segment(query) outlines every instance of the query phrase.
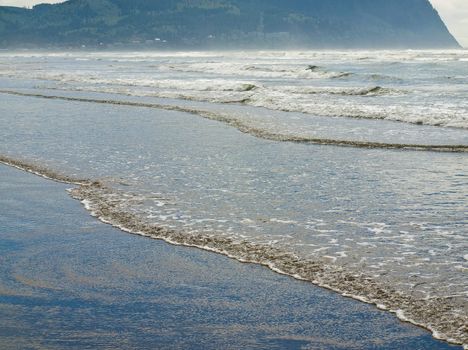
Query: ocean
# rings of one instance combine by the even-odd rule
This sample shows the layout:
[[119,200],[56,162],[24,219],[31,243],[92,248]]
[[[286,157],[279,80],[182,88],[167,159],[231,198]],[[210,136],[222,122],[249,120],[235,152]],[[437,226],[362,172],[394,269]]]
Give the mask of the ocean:
[[26,51],[0,54],[0,161],[72,185],[69,195],[80,200],[92,215],[127,232],[220,253],[244,262],[253,262],[396,313],[399,318],[430,329],[435,337],[468,346],[468,277],[468,51],[381,51],[147,52],[103,52],[39,53]]

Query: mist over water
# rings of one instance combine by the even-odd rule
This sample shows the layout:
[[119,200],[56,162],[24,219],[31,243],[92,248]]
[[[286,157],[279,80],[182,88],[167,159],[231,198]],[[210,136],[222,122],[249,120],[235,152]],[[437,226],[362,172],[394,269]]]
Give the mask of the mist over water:
[[[468,197],[468,101],[468,55],[465,51],[441,52],[383,52],[138,53],[4,54],[0,58],[1,93],[0,154],[50,171],[100,182],[79,187],[71,193],[98,217],[133,232],[217,251],[245,261],[253,261],[399,312],[399,316],[429,328],[440,337],[467,344],[466,338],[468,246],[466,209]],[[286,141],[320,139],[381,144],[373,148],[328,146]],[[458,146],[457,152],[432,152],[428,146]],[[419,145],[419,151],[386,149],[395,144]]]

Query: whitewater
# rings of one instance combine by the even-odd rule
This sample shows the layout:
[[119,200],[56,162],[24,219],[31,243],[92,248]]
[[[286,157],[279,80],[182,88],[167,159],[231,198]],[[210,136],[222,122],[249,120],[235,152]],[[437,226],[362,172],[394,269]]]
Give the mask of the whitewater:
[[438,338],[467,346],[468,248],[467,210],[468,178],[468,51],[388,51],[138,52],[87,52],[53,53],[28,52],[0,53],[0,162],[74,185],[71,196],[82,201],[91,214],[128,232],[221,253],[241,261],[263,264],[278,272],[306,280],[396,313],[399,318],[428,328]]

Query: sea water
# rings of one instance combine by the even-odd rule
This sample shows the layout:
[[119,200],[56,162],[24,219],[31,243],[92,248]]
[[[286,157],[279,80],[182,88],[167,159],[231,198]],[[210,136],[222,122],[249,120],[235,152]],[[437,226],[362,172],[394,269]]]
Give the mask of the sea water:
[[464,51],[306,52],[267,52],[117,53],[4,53],[0,55],[0,160],[43,175],[77,184],[70,194],[82,201],[92,214],[127,231],[180,244],[197,246],[247,261],[265,264],[273,270],[315,283],[397,313],[399,317],[430,329],[437,337],[467,345],[468,247],[467,211],[468,193],[468,52]]

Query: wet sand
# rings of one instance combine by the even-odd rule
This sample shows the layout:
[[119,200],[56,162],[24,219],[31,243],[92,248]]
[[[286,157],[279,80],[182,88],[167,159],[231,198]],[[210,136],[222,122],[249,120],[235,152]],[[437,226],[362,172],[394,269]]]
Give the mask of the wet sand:
[[277,274],[261,266],[240,263],[220,255],[191,248],[172,246],[164,242],[131,235],[104,224],[91,217],[78,202],[70,198],[65,191],[70,185],[57,183],[2,165],[0,169],[0,272],[0,349],[317,349],[460,349],[432,338],[429,332],[398,320],[395,316],[363,303],[343,297],[327,290]]

